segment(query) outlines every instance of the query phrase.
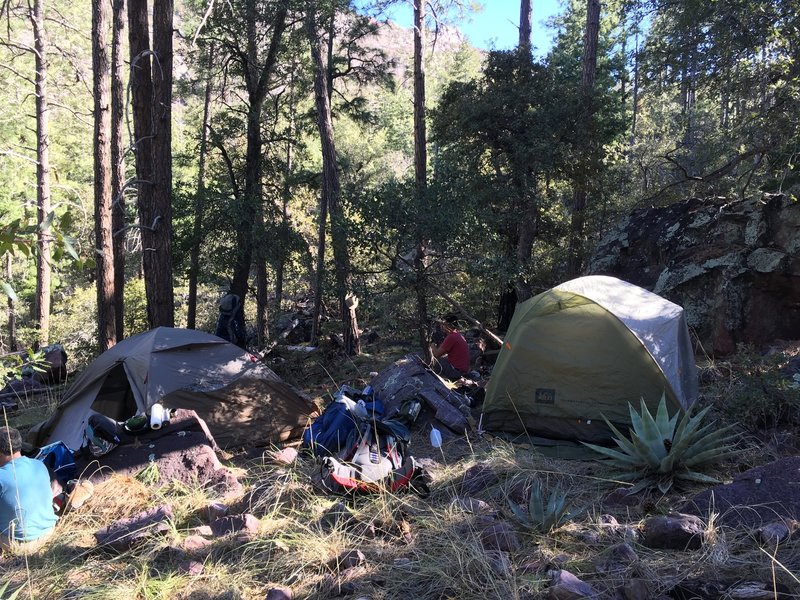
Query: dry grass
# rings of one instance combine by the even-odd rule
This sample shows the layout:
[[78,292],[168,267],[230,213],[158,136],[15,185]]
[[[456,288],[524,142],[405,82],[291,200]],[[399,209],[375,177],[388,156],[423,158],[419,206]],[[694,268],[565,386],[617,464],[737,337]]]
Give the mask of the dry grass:
[[[425,499],[412,494],[360,497],[347,504],[353,518],[326,526],[323,517],[339,500],[316,492],[310,481],[317,465],[307,457],[290,466],[276,465],[267,457],[237,462],[247,485],[242,497],[230,503],[235,512],[253,512],[260,520],[260,531],[250,539],[224,538],[213,540],[208,550],[190,557],[203,565],[202,573],[190,576],[184,568],[187,557],[173,551],[205,521],[206,506],[214,499],[199,486],[171,485],[157,490],[133,478],[113,477],[97,487],[92,501],[60,521],[55,538],[41,551],[29,557],[4,556],[0,561],[0,582],[10,580],[13,587],[24,586],[19,598],[186,599],[263,599],[271,586],[291,586],[296,599],[367,598],[372,600],[417,599],[530,599],[544,597],[549,583],[549,569],[565,568],[593,585],[603,597],[613,597],[618,589],[641,579],[648,588],[648,597],[656,598],[683,581],[737,579],[774,582],[800,592],[800,540],[791,540],[775,548],[764,548],[755,541],[754,532],[724,529],[717,514],[706,515],[707,535],[702,549],[690,553],[649,550],[634,540],[635,530],[647,515],[664,513],[684,502],[685,495],[645,496],[628,508],[603,506],[604,495],[616,486],[597,463],[548,459],[529,448],[475,437],[447,442],[441,451],[427,445],[427,430],[414,430],[413,455],[431,458],[431,495]],[[162,503],[171,504],[175,519],[169,532],[119,556],[96,549],[93,534],[108,523]],[[508,502],[524,500],[532,479],[537,478],[549,488],[558,482],[579,514],[573,520],[543,536],[525,528],[513,518]],[[514,526],[521,548],[508,554],[485,549],[480,539],[486,517],[463,508],[461,482],[467,468],[484,464],[498,476],[496,482],[472,495],[485,502],[498,519]],[[305,356],[283,365],[307,389],[331,389],[335,383],[356,382],[394,357],[383,354],[323,369]],[[764,462],[765,456],[749,446],[738,464],[723,465],[716,475],[724,477],[741,467]],[[631,543],[639,559],[632,562],[614,562],[610,549],[626,540]],[[353,548],[364,552],[364,563],[344,570],[336,559]],[[728,371],[725,387],[734,386],[742,376],[734,367]],[[609,528],[600,517],[610,512],[622,526]],[[721,402],[719,378],[706,400]]]

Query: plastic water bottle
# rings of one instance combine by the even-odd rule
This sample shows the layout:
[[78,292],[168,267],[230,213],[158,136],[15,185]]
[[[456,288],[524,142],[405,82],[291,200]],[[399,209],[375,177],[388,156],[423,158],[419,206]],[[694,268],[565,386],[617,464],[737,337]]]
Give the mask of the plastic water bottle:
[[435,448],[441,448],[442,444],[442,439],[441,432],[436,428],[432,426],[430,434],[430,439],[431,445]]

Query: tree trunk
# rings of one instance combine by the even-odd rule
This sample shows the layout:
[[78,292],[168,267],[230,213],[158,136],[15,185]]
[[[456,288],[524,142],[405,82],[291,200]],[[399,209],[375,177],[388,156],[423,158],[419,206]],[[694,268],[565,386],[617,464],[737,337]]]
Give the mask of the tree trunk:
[[281,37],[286,24],[286,18],[288,9],[286,1],[279,2],[269,47],[263,65],[259,65],[258,48],[260,43],[256,27],[258,6],[256,0],[246,0],[245,23],[247,35],[247,59],[243,65],[249,101],[247,120],[245,167],[245,189],[236,214],[236,228],[237,254],[232,277],[231,292],[239,296],[244,308],[253,254],[253,238],[256,225],[257,207],[262,201],[261,177],[261,113],[268,89],[268,84],[276,61]]
[[[7,297],[7,321],[9,344],[8,350],[15,353],[18,349],[17,338],[16,308],[14,299],[10,296]],[[8,282],[12,281],[13,274],[12,265],[12,254],[7,252],[5,266],[6,278]]]
[[326,240],[326,227],[328,212],[328,206],[326,197],[321,193],[319,204],[318,239],[317,247],[316,270],[314,276],[314,306],[312,324],[311,345],[317,345],[319,340],[320,330],[322,302],[324,287],[325,258]]
[[581,93],[581,110],[580,117],[585,140],[581,167],[574,183],[567,270],[570,277],[574,277],[580,274],[584,260],[584,234],[585,212],[588,190],[587,171],[591,156],[593,141],[593,91],[596,75],[598,40],[599,36],[600,4],[599,0],[587,0],[587,17],[584,41],[583,67]]
[[265,348],[269,333],[268,328],[268,277],[267,273],[266,262],[263,256],[259,256],[257,260],[256,269],[256,326],[257,348]]
[[314,85],[317,120],[321,141],[323,169],[322,182],[322,196],[328,206],[331,222],[331,235],[335,266],[337,291],[343,325],[344,350],[349,355],[360,355],[360,340],[355,314],[356,300],[351,294],[351,277],[349,259],[347,252],[347,228],[340,198],[340,185],[337,163],[326,70],[323,58],[324,42],[317,30],[314,10],[309,10],[306,17],[306,25],[311,48],[312,62],[314,66]]
[[51,210],[50,199],[49,126],[49,110],[46,81],[47,75],[47,63],[46,54],[48,45],[46,36],[43,0],[34,0],[29,14],[34,34],[35,60],[35,99],[37,147],[37,221],[39,225],[37,240],[39,251],[37,258],[37,281],[35,305],[35,319],[38,332],[38,344],[47,345],[49,341],[51,270],[50,228],[47,222]]
[[[148,314],[151,328],[161,326],[174,327],[174,301],[172,255],[172,166],[171,143],[171,118],[173,63],[173,0],[155,0],[153,8],[153,38],[154,60],[151,72],[153,84],[153,117],[154,133],[153,144],[154,182],[152,219],[160,219],[153,231],[144,229],[143,244],[145,248],[153,247],[153,252],[144,251],[145,280],[148,299]],[[146,217],[143,225],[151,223]]]
[[125,200],[123,190],[125,179],[124,154],[125,146],[123,126],[124,110],[124,91],[123,70],[124,66],[123,47],[123,37],[126,17],[125,0],[112,0],[113,13],[112,34],[111,77],[111,180],[114,277],[114,298],[116,339],[121,340],[124,336],[124,295],[125,277],[126,229]]
[[199,149],[197,190],[195,201],[193,226],[192,245],[190,252],[190,259],[188,289],[187,329],[196,329],[197,292],[198,282],[200,249],[203,236],[202,228],[203,222],[203,213],[205,209],[205,174],[208,143],[208,133],[210,121],[211,95],[213,90],[211,69],[214,57],[214,50],[213,45],[209,50],[207,79],[205,88],[203,116]]
[[519,37],[518,49],[521,55],[530,58],[531,54],[532,14],[531,0],[521,0],[520,5],[520,14]]
[[425,11],[425,0],[414,0],[414,111],[413,115],[414,127],[414,138],[415,192],[417,203],[417,221],[416,252],[413,264],[415,273],[414,289],[416,300],[418,337],[421,350],[427,362],[431,362],[430,335],[428,324],[427,291],[426,286],[425,255],[427,244],[422,232],[423,223],[427,216],[426,198],[427,192],[427,140],[425,116],[426,102],[424,56],[425,33],[424,29]]
[[286,159],[283,186],[281,197],[281,209],[280,248],[276,269],[275,294],[275,307],[276,315],[280,313],[283,294],[285,266],[289,255],[289,211],[288,207],[291,194],[291,178],[293,170],[294,146],[294,114],[296,106],[294,84],[295,67],[294,63],[290,74],[289,93],[289,120],[286,147]]
[[112,227],[110,116],[109,63],[107,34],[109,22],[109,0],[92,0],[92,50],[94,113],[94,191],[95,243],[98,345],[100,352],[107,350],[116,343],[116,321],[114,301],[114,272]]

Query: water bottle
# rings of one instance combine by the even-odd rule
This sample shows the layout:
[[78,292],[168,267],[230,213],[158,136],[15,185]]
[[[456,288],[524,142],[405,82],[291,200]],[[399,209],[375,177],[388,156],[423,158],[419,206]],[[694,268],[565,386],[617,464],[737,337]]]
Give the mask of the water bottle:
[[441,448],[442,444],[442,439],[441,432],[436,428],[432,426],[430,434],[430,439],[431,445],[435,448]]

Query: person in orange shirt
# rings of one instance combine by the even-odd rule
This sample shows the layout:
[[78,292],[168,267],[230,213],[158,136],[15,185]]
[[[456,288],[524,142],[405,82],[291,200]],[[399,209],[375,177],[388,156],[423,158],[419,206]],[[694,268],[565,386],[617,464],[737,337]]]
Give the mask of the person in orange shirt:
[[458,319],[456,315],[450,314],[444,317],[441,326],[446,336],[442,343],[432,349],[434,361],[432,366],[435,372],[447,379],[455,381],[470,371],[470,359],[469,348],[464,337],[457,329]]

